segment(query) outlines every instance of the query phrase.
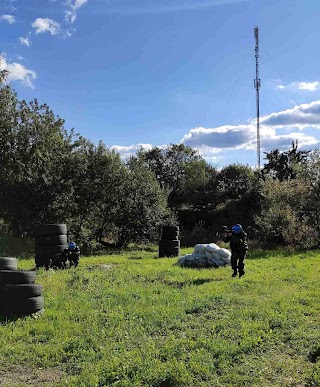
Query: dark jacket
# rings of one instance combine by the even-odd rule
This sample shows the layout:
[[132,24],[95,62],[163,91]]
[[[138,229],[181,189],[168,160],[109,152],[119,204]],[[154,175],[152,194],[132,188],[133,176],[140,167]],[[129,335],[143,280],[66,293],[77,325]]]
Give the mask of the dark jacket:
[[63,253],[62,254],[66,257],[79,258],[80,256],[80,249],[77,245],[73,250],[71,250],[68,248],[64,249]]
[[223,240],[225,243],[230,242],[230,246],[231,250],[235,250],[239,252],[246,252],[248,249],[247,238],[247,234],[243,231],[242,231],[238,234],[231,233],[233,234],[231,235],[227,235],[227,236],[223,238]]

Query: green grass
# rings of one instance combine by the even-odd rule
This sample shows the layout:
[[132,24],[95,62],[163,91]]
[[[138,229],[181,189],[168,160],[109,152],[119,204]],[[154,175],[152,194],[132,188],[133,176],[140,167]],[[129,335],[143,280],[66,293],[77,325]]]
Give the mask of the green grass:
[[[81,386],[85,387],[120,386],[152,386],[156,387],[187,386],[320,386],[320,327],[319,252],[296,254],[283,252],[251,252],[246,262],[246,275],[242,278],[231,278],[231,268],[207,269],[186,269],[175,265],[177,258],[156,259],[157,251],[138,250],[105,256],[81,258],[79,268],[62,271],[40,270],[37,275],[37,282],[43,284],[46,309],[41,317],[28,317],[12,321],[3,321],[0,327],[0,386],[2,381],[4,386]],[[33,259],[19,259],[19,268],[29,269],[33,267]],[[183,249],[183,254],[193,249]]]

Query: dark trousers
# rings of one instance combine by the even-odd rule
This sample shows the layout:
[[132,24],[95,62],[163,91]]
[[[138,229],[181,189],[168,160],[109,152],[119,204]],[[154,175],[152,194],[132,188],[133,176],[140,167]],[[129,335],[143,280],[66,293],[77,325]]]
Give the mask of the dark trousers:
[[71,253],[73,254],[69,254],[68,258],[70,267],[72,266],[77,267],[79,263],[79,254],[75,253]]
[[231,250],[231,265],[233,270],[236,271],[238,270],[240,274],[244,272],[244,260],[246,255],[246,251]]

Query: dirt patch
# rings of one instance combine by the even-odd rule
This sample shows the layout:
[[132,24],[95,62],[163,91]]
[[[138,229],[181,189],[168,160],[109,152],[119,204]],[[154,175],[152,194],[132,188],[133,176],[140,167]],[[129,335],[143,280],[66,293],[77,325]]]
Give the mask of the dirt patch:
[[87,269],[91,270],[96,269],[106,270],[110,270],[117,266],[117,264],[96,264],[98,265],[91,266]]
[[103,265],[103,264],[95,266],[99,269],[109,270],[112,269],[118,265],[113,264],[115,263],[109,263],[111,264],[106,265],[108,264]]
[[9,386],[40,386],[44,385],[49,386],[56,386],[58,382],[62,381],[63,374],[61,370],[55,369],[47,369],[39,368],[37,369],[29,367],[15,365],[13,366],[0,366],[0,387]]

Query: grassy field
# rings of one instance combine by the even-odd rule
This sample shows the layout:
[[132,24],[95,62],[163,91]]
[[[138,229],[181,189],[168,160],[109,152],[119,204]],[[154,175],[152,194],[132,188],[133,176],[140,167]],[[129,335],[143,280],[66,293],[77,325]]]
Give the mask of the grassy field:
[[[246,262],[246,275],[242,278],[231,278],[231,268],[207,269],[186,269],[176,266],[176,258],[157,259],[157,249],[152,251],[133,251],[105,256],[81,258],[79,268],[60,271],[38,271],[37,282],[43,284],[46,308],[43,315],[10,321],[2,320],[0,327],[0,386],[81,386],[85,387],[120,386],[151,386],[158,387],[181,386],[320,386],[320,301],[319,278],[320,252],[311,252],[302,254],[260,251],[251,252]],[[19,269],[30,269],[35,265],[32,259],[19,259]],[[183,253],[192,251],[185,249]]]

